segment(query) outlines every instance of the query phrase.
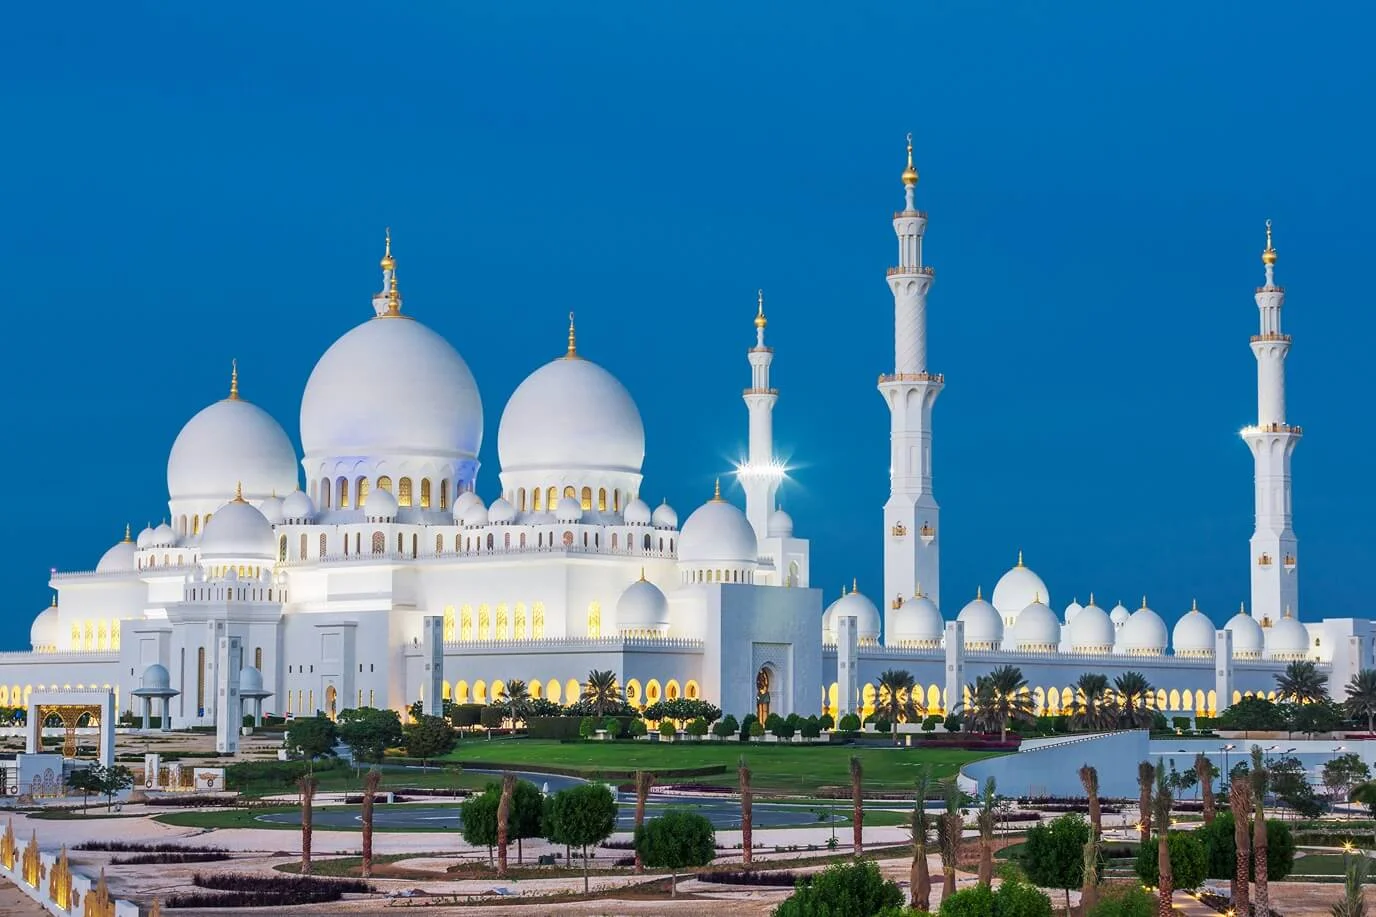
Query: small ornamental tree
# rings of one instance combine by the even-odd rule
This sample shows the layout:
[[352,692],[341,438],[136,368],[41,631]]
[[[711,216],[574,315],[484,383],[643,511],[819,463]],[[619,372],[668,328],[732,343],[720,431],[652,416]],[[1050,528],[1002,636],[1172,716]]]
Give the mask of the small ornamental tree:
[[595,734],[598,727],[597,721],[592,716],[586,716],[581,719],[579,726],[579,736],[585,739],[591,738]]
[[405,729],[403,740],[406,751],[409,756],[422,759],[423,764],[428,764],[429,760],[446,754],[454,748],[457,742],[457,734],[453,727],[441,717],[423,717],[419,721]]
[[671,897],[676,897],[677,874],[680,869],[706,866],[715,855],[715,834],[711,822],[705,817],[687,809],[673,809],[636,828],[634,840],[636,853],[647,867],[671,870]]
[[848,713],[841,717],[837,726],[838,730],[844,733],[855,732],[859,730],[861,726],[860,718],[855,713]]
[[658,729],[659,733],[662,738],[671,739],[675,737],[677,731],[675,725],[671,720],[666,719],[661,721]]
[[750,723],[749,732],[749,737],[753,739],[763,737],[765,733],[765,727],[758,721]]
[[648,734],[648,728],[643,719],[635,718],[630,721],[627,729],[627,733],[630,737],[635,738],[643,737]]
[[1154,917],[1157,913],[1157,900],[1139,885],[1126,885],[1106,886],[1101,895],[1100,901],[1089,911],[1087,917]]
[[107,766],[96,765],[91,769],[97,781],[96,788],[107,800],[107,812],[112,808],[113,798],[119,791],[131,787],[134,781],[133,773],[128,767],[118,764]]
[[365,763],[381,763],[385,750],[402,744],[403,734],[400,719],[396,711],[365,707],[345,709],[338,714],[337,729],[339,740],[349,748],[355,761]]
[[714,724],[711,728],[712,734],[722,739],[726,739],[736,731],[736,723],[729,717]]
[[688,725],[685,730],[688,735],[696,737],[700,737],[705,736],[708,732],[708,726],[706,721],[701,716],[691,721]]
[[903,903],[903,894],[896,884],[885,879],[874,862],[866,860],[861,862],[835,864],[812,878],[811,883],[798,885],[794,893],[774,910],[773,917],[817,917],[821,915],[874,915],[887,908],[900,907]]
[[832,730],[835,726],[835,718],[829,713],[823,713],[818,719],[819,724],[821,729],[826,730]]
[[1090,839],[1090,827],[1082,816],[1073,813],[1061,816],[1046,824],[1035,825],[1029,830],[1021,858],[1021,864],[1031,882],[1040,887],[1060,889],[1064,892],[1067,911],[1070,906],[1069,893],[1071,889],[1080,889],[1084,882],[1084,846]]
[[[1167,843],[1174,888],[1188,890],[1198,888],[1207,877],[1207,861],[1204,845],[1196,835],[1197,831],[1184,832],[1168,832]],[[1158,869],[1159,858],[1156,839],[1154,837],[1151,842],[1140,846],[1135,865],[1135,873],[1145,886],[1156,887],[1160,881]]]
[[585,894],[589,889],[587,855],[587,847],[602,842],[615,830],[617,804],[610,790],[600,782],[573,786],[554,795],[549,814],[549,839],[558,843],[582,848]]
[[[1212,824],[1202,826],[1192,832],[1204,846],[1206,861],[1206,877],[1220,879],[1233,879],[1236,873],[1236,823],[1232,812],[1225,810],[1217,814]],[[1294,837],[1287,823],[1274,819],[1267,819],[1268,854],[1267,863],[1267,876],[1270,881],[1284,881],[1294,868],[1295,846]],[[1255,879],[1255,863],[1249,863],[1249,878]]]
[[820,736],[821,727],[817,717],[812,716],[802,722],[799,730],[802,737],[809,739],[814,739]]
[[495,783],[489,783],[483,793],[471,796],[460,806],[462,837],[467,844],[476,847],[487,847],[489,854],[489,865],[493,863],[493,851],[497,841],[497,818],[500,801],[500,787]]
[[787,740],[792,738],[795,733],[795,724],[789,719],[771,717],[769,719],[774,721],[774,725],[770,729],[773,735],[780,739]]
[[333,749],[339,742],[336,724],[326,716],[312,716],[310,717],[298,717],[293,720],[286,734],[285,745],[289,754],[312,763],[315,758],[334,754]]
[[100,792],[100,784],[99,777],[95,772],[99,765],[94,765],[90,767],[74,769],[67,777],[67,784],[70,789],[81,792],[83,796],[83,811],[87,806],[87,800],[90,794]]

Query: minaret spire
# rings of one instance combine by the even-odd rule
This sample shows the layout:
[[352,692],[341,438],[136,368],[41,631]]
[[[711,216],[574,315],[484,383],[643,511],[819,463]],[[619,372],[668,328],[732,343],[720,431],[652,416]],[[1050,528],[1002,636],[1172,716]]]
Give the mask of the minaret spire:
[[1275,267],[1278,260],[1271,220],[1266,221],[1266,245],[1261,255],[1266,281],[1254,294],[1260,320],[1259,333],[1252,336],[1251,347],[1257,361],[1258,399],[1258,422],[1241,433],[1253,454],[1255,470],[1255,530],[1250,542],[1252,616],[1265,624],[1279,619],[1286,608],[1298,608],[1297,545],[1292,516],[1291,456],[1302,434],[1301,428],[1287,423],[1284,363],[1291,345],[1291,336],[1282,331],[1281,320],[1286,291],[1275,282]]
[[568,330],[566,359],[580,359],[576,349],[576,335],[574,314],[571,310],[568,314],[569,323]]
[[907,135],[907,163],[901,177],[904,188],[904,209],[893,216],[893,226],[898,242],[898,263],[887,270],[888,284],[894,299],[894,371],[879,377],[879,390],[891,412],[890,496],[884,507],[884,595],[898,595],[914,582],[922,582],[932,602],[940,604],[939,538],[939,509],[932,490],[932,409],[944,385],[943,377],[927,370],[926,298],[934,279],[934,269],[923,264],[923,243],[928,216],[916,208],[915,193],[918,177],[912,154],[912,134]]
[[401,313],[401,298],[398,290],[396,274],[396,263],[391,249],[390,226],[385,231],[384,254],[379,263],[382,271],[383,279],[382,290],[372,298],[376,317],[399,317]]
[[783,473],[774,455],[772,431],[772,411],[778,397],[777,389],[771,387],[769,374],[774,352],[765,344],[765,330],[767,323],[764,311],[764,294],[761,288],[757,293],[757,311],[754,321],[756,336],[755,346],[746,353],[751,367],[751,384],[742,394],[747,408],[749,429],[747,458],[737,470],[746,495],[746,514],[762,547],[768,537],[768,517],[775,504]]
[[231,359],[231,381],[230,390],[228,398],[236,401],[240,399],[238,384],[237,359]]

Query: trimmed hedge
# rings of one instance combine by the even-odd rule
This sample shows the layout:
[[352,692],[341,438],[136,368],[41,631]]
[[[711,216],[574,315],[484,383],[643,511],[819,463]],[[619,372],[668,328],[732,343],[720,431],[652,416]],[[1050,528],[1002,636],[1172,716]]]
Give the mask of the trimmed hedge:
[[166,901],[164,906],[172,908],[283,907],[295,905],[339,901],[345,892],[372,892],[374,887],[366,881],[347,879],[323,879],[309,876],[275,877],[231,873],[203,874],[193,875],[193,885],[211,892],[172,895]]
[[221,861],[230,859],[230,854],[222,852],[198,851],[171,852],[143,853],[124,856],[116,856],[110,860],[110,865],[182,864],[200,862]]
[[733,871],[701,872],[696,875],[697,880],[713,883],[750,886],[784,887],[791,888],[796,886],[800,878],[810,882],[811,876],[804,876],[791,871]]
[[[522,763],[509,763],[486,761],[463,761],[458,763],[463,767],[478,770],[529,772],[600,780],[633,779],[637,769],[580,768],[564,767],[540,764]],[[712,776],[727,773],[726,765],[712,765],[694,768],[651,769],[657,778],[668,778]]]

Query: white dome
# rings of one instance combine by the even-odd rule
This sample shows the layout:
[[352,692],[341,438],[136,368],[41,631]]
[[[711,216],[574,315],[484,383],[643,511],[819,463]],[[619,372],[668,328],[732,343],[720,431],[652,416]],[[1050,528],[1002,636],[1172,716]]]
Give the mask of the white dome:
[[907,598],[899,608],[890,611],[887,619],[885,641],[889,646],[905,644],[927,646],[937,646],[943,637],[945,623],[941,613],[931,599],[923,595]]
[[877,642],[881,627],[880,615],[874,603],[854,589],[836,601],[828,612],[831,616],[831,628],[834,642],[838,621],[844,617],[857,617],[857,633],[859,642],[863,644],[872,644]]
[[676,511],[665,501],[653,511],[651,522],[654,527],[659,528],[672,529],[678,527],[678,516]]
[[584,512],[581,502],[573,497],[564,496],[558,502],[555,509],[555,516],[558,521],[564,523],[576,523],[581,520]]
[[1047,603],[1051,601],[1049,592],[1043,580],[1029,568],[1023,565],[1021,551],[1017,565],[1002,576],[997,583],[991,597],[991,603],[1003,619],[1014,619],[1027,607],[1035,603]]
[[475,379],[460,355],[442,336],[419,322],[403,317],[386,317],[367,320],[338,339],[317,362],[307,383],[302,400],[300,420],[302,442],[307,458],[407,455],[475,459],[482,443],[483,417],[481,400]]
[[283,498],[279,497],[274,494],[259,502],[259,509],[268,521],[274,525],[282,523],[285,519],[283,510],[284,502]]
[[[822,635],[824,643],[835,643],[834,615],[837,602],[834,602],[824,610],[822,618]],[[843,589],[842,598],[845,594]]]
[[754,531],[743,512],[734,505],[719,498],[714,498],[694,511],[683,524],[678,545],[679,562],[694,563],[743,563],[756,564],[758,560],[758,546]]
[[465,517],[474,506],[482,506],[482,500],[472,491],[464,491],[455,499],[452,509],[452,513],[456,523],[463,524]]
[[209,405],[191,418],[178,434],[170,453],[166,470],[170,500],[228,500],[241,485],[243,492],[253,498],[265,497],[274,492],[289,492],[297,488],[298,470],[295,451],[284,429],[264,410],[236,396]]
[[239,684],[240,692],[258,692],[263,690],[263,677],[261,672],[253,666],[249,665],[245,665],[240,669]]
[[618,599],[616,606],[616,628],[623,633],[634,633],[646,631],[663,632],[669,625],[669,608],[667,600],[662,591],[654,584],[644,579],[642,573],[642,578],[628,586]]
[[623,513],[623,518],[626,524],[640,526],[652,524],[652,514],[648,505],[638,497],[628,502]]
[[96,573],[114,573],[134,571],[137,567],[137,547],[130,537],[128,528],[126,527],[125,537],[106,551],[97,564]]
[[298,489],[291,492],[283,499],[282,508],[282,514],[285,520],[298,523],[308,522],[315,517],[315,507],[309,496],[304,492]]
[[30,633],[31,647],[36,651],[47,649],[56,650],[61,641],[62,633],[59,618],[59,612],[55,596],[53,604],[43,610],[35,619],[31,625]]
[[172,547],[176,545],[176,535],[172,528],[164,521],[154,529],[149,544],[150,547]]
[[491,504],[488,510],[488,517],[490,522],[496,524],[510,524],[515,522],[517,514],[514,506],[504,498],[500,497]]
[[498,430],[498,456],[503,473],[549,469],[561,471],[591,470],[639,473],[645,454],[644,428],[637,406],[623,385],[601,366],[577,356],[553,360],[535,371],[518,386],[505,407]]
[[964,606],[956,618],[964,624],[964,642],[966,647],[999,649],[1003,639],[1004,627],[1002,617],[994,607],[978,594],[976,598]]
[[362,511],[366,519],[375,520],[390,521],[395,519],[399,510],[399,503],[395,495],[387,489],[381,488],[374,488],[367,495]]
[[155,663],[146,667],[142,674],[141,681],[141,688],[148,690],[168,690],[170,686],[170,676],[167,668],[159,664]]
[[272,526],[260,511],[247,502],[237,499],[226,504],[214,513],[203,529],[200,545],[200,554],[203,559],[223,557],[232,558],[256,558],[271,559],[275,554],[275,540]]
[[1239,658],[1259,658],[1262,653],[1265,640],[1262,628],[1256,620],[1242,610],[1226,623],[1225,629],[1232,633],[1233,655]]
[[1083,606],[1079,604],[1076,598],[1066,608],[1064,614],[1064,621],[1067,625],[1071,623],[1078,614],[1083,610]]
[[788,538],[793,536],[793,521],[790,515],[778,507],[769,514],[766,529],[769,538]]
[[1212,621],[1197,609],[1197,605],[1192,605],[1191,609],[1177,621],[1172,631],[1171,643],[1174,655],[1178,656],[1193,657],[1214,656],[1216,630]]
[[1054,611],[1043,602],[1032,602],[1018,613],[1012,632],[1012,639],[1015,650],[1029,652],[1055,652],[1060,642],[1060,623]]
[[1085,653],[1111,653],[1115,643],[1115,627],[1108,614],[1092,601],[1082,608],[1065,627],[1072,652]]
[[1117,644],[1129,655],[1160,655],[1164,653],[1169,639],[1165,623],[1160,616],[1146,605],[1144,596],[1143,605],[1131,615],[1118,634]]
[[1309,640],[1307,628],[1295,618],[1288,613],[1265,631],[1265,644],[1267,656],[1273,659],[1284,660],[1302,659],[1308,654]]
[[1131,612],[1120,602],[1110,611],[1109,616],[1116,628],[1120,628],[1126,624],[1131,616]]
[[154,534],[154,530],[151,526],[141,530],[136,540],[136,547],[140,549],[150,548]]

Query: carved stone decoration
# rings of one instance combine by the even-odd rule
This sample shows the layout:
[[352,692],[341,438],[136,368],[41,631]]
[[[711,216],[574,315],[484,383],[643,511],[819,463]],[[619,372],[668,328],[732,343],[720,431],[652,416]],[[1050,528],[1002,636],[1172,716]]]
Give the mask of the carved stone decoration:
[[87,893],[85,897],[82,912],[82,917],[114,917],[115,913],[114,902],[109,893],[104,872],[102,868],[96,886]]
[[64,846],[52,868],[49,883],[49,898],[60,910],[68,910],[72,905],[72,876],[66,847]]
[[41,866],[37,841],[36,832],[31,835],[31,839],[23,852],[22,861],[23,880],[31,887],[37,889],[41,881]]
[[13,870],[18,856],[18,850],[11,820],[7,821],[5,832],[0,838],[0,865],[9,870]]

